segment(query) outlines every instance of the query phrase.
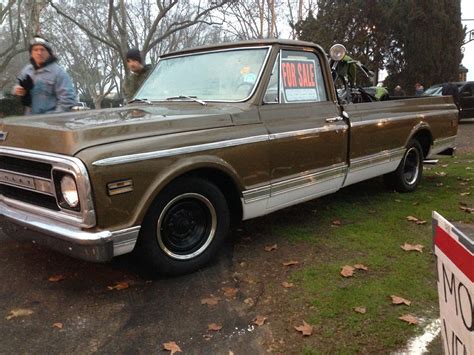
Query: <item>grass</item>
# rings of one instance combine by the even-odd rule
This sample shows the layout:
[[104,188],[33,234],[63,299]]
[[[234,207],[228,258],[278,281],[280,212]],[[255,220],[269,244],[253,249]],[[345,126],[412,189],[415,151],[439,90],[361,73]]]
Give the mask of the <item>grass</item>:
[[[415,193],[401,194],[385,190],[381,180],[377,179],[355,185],[342,190],[335,194],[304,204],[305,208],[294,207],[273,215],[268,225],[269,232],[296,243],[310,243],[318,246],[320,252],[315,260],[292,275],[292,281],[299,286],[293,300],[311,305],[308,317],[310,323],[318,327],[318,335],[307,338],[300,352],[306,354],[335,353],[383,353],[403,347],[409,338],[421,332],[423,323],[418,326],[409,325],[397,318],[408,313],[415,315],[426,322],[438,316],[438,302],[436,284],[435,259],[432,253],[431,213],[434,209],[450,221],[474,224],[474,214],[468,214],[460,209],[460,202],[472,208],[474,204],[474,154],[442,158],[437,166],[425,166],[422,183]],[[356,270],[354,277],[344,279],[339,273],[342,266],[358,263],[368,266],[368,271]],[[399,247],[405,243],[424,245],[424,253],[406,252]],[[389,295],[397,295],[412,301],[410,306],[393,306]],[[427,222],[423,225],[418,225],[405,219],[410,215]],[[353,307],[366,307],[367,313],[361,314],[354,312]],[[342,226],[332,226],[333,220],[339,220]],[[472,194],[460,196],[468,191]]]

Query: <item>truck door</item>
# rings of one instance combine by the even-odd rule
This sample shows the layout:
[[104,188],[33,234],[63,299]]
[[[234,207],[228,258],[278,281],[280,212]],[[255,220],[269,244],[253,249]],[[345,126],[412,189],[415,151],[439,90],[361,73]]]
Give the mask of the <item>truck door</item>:
[[459,97],[460,105],[460,119],[470,118],[474,118],[474,84],[468,83],[462,87],[460,91]]
[[267,209],[274,210],[338,190],[342,185],[347,168],[346,160],[348,140],[348,126],[340,115],[339,108],[334,100],[333,89],[328,87],[332,78],[323,78],[330,73],[320,65],[326,60],[321,53],[309,51],[282,49],[274,65],[272,75],[268,84],[260,111],[260,116],[270,135],[271,194]]

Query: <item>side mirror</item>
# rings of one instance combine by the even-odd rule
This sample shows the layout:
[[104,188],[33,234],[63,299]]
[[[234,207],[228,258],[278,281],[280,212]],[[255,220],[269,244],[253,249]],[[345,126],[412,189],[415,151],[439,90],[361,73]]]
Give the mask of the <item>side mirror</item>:
[[346,48],[341,44],[334,44],[330,49],[330,55],[331,59],[337,62],[343,59],[346,53]]

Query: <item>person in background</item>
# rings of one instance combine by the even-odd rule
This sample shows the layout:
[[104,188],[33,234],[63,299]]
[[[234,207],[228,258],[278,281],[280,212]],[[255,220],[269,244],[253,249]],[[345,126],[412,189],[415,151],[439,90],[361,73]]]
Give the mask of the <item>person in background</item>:
[[126,53],[127,66],[131,73],[129,79],[125,82],[124,87],[124,91],[125,99],[128,101],[132,100],[139,88],[151,72],[152,66],[149,64],[144,64],[139,50],[136,48],[132,48]]
[[397,85],[394,90],[393,96],[397,97],[406,96],[406,94],[404,90],[402,89],[400,85]]
[[51,45],[46,39],[36,36],[30,43],[29,51],[31,56],[29,64],[23,68],[18,77],[18,83],[13,89],[13,94],[20,97],[22,103],[25,107],[25,114],[40,114],[66,112],[71,110],[75,103],[76,94],[70,77],[62,67],[58,64]]
[[421,96],[423,94],[424,90],[423,84],[422,86],[418,81],[415,85],[415,96]]
[[447,82],[442,85],[442,95],[444,96],[451,95],[453,98],[454,103],[455,103],[459,110],[459,90],[457,86],[451,82]]

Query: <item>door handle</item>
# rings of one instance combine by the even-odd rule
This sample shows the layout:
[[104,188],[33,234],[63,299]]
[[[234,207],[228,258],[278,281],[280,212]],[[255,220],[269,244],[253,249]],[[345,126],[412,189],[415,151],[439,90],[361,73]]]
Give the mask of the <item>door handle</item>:
[[343,119],[343,117],[339,116],[335,117],[327,118],[324,120],[329,123],[337,122],[338,121],[342,121]]

